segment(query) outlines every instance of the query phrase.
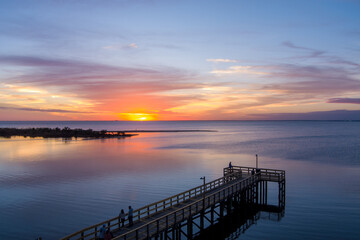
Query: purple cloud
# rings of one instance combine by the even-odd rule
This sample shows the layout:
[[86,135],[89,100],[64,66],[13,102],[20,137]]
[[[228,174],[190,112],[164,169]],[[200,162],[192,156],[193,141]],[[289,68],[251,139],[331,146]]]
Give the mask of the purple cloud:
[[318,112],[298,113],[284,113],[262,114],[253,114],[249,115],[249,119],[251,118],[255,120],[344,120],[342,121],[351,120],[360,120],[360,110],[352,110],[354,111],[346,110],[336,110],[334,111],[322,111]]
[[155,81],[172,81],[172,82],[184,80],[190,76],[189,74],[174,68],[157,68],[153,69],[141,68],[132,68],[120,67],[82,61],[58,59],[50,59],[37,57],[21,56],[0,56],[0,64],[3,64],[15,66],[28,66],[33,68],[19,77],[17,76],[11,79],[6,79],[10,82],[15,83],[29,83],[33,85],[62,86],[79,86],[79,84],[86,84],[94,86],[95,85],[101,85],[123,83],[127,83],[131,84],[135,81],[145,83]]
[[289,48],[303,50],[310,52],[310,55],[306,57],[318,57],[324,54],[326,52],[310,48],[303,47],[295,45],[291,42],[290,41],[286,41],[281,44]]
[[59,109],[42,109],[32,108],[14,107],[8,107],[0,106],[0,109],[9,110],[29,111],[40,112],[60,113],[89,113],[91,112],[75,111]]
[[42,67],[71,67],[75,64],[80,64],[74,61],[62,60],[46,59],[46,58],[27,56],[0,56],[0,62],[1,64],[12,65],[21,66]]
[[317,58],[323,61],[325,60],[327,63],[332,64],[354,67],[358,70],[360,68],[360,64],[351,61],[345,60],[337,56],[333,56],[325,55],[326,52],[324,51],[319,50],[311,48],[304,47],[298,46],[289,41],[286,41],[281,44],[284,46],[294,49],[303,50],[307,52],[310,52],[310,55],[295,57],[300,59],[307,58]]
[[[182,101],[189,100],[190,95],[196,98],[197,93],[181,96],[159,95],[159,92],[163,92],[175,90],[193,89],[202,88],[204,84],[193,81],[195,75],[186,71],[168,67],[136,68],[121,67],[95,63],[84,61],[80,61],[61,59],[50,59],[38,57],[20,56],[2,56],[0,59],[0,65],[18,66],[19,67],[26,66],[21,75],[16,75],[11,77],[3,78],[2,82],[10,84],[15,84],[27,86],[44,87],[49,87],[65,93],[76,94],[77,97],[97,101],[97,108],[112,110],[115,109],[122,109],[126,106],[135,108],[138,105],[148,103],[148,105],[157,104],[166,104],[165,108],[172,107]],[[143,103],[137,100],[142,99]]]
[[360,104],[360,98],[331,98],[326,102],[329,103],[345,103],[356,104]]

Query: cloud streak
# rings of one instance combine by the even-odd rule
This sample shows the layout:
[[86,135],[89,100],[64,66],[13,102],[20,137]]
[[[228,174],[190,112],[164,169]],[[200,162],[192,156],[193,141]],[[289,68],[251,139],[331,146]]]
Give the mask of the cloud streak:
[[255,114],[249,115],[249,118],[251,118],[255,120],[270,120],[268,119],[275,120],[360,120],[360,110],[352,110],[354,111],[346,110],[335,110],[333,111],[323,111],[303,113],[279,113]]
[[360,98],[332,98],[327,101],[329,103],[345,103],[356,104],[360,104]]
[[309,48],[298,46],[289,41],[286,41],[282,43],[282,45],[292,49],[303,50],[304,50],[310,53],[310,54],[305,57],[314,58],[319,57],[326,53],[325,51],[318,50],[310,48]]
[[58,113],[89,113],[91,112],[77,111],[68,110],[58,109],[39,109],[33,108],[15,107],[8,107],[0,106],[0,109],[5,110],[13,110],[24,111],[37,112],[41,112]]
[[218,59],[206,59],[207,62],[222,63],[234,63],[238,62],[237,60],[229,59],[224,59],[220,58]]
[[269,73],[262,71],[259,69],[264,69],[264,67],[258,66],[232,66],[226,69],[219,69],[211,71],[210,73],[222,75],[223,74],[229,75],[236,74],[255,75],[265,75]]
[[360,64],[359,63],[343,59],[337,56],[326,55],[326,52],[321,50],[299,46],[296,45],[289,41],[286,41],[282,43],[282,45],[292,49],[302,50],[310,54],[307,54],[309,55],[294,57],[295,58],[303,59],[306,58],[310,58],[317,59],[325,61],[329,64],[333,64],[347,66],[354,67],[358,70],[360,68]]
[[105,46],[102,48],[109,50],[122,50],[137,49],[138,47],[139,46],[135,43],[129,43],[131,44],[123,45],[111,45]]

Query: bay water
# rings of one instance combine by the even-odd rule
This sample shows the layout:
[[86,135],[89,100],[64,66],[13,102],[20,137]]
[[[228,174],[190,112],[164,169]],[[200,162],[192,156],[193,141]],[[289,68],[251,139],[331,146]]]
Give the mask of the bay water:
[[[130,204],[135,209],[202,184],[200,177],[206,176],[206,180],[210,181],[222,176],[222,170],[231,161],[233,165],[255,167],[255,154],[259,154],[259,167],[263,168],[282,169],[286,171],[286,204],[284,217],[279,221],[261,219],[242,234],[239,239],[360,239],[360,234],[357,228],[360,224],[360,121],[174,121],[134,122],[112,121],[81,121],[53,122],[0,122],[0,127],[15,127],[19,128],[32,127],[64,127],[100,130],[215,130],[211,132],[177,132],[141,133],[137,136],[120,139],[70,140],[14,137],[0,139],[0,239],[35,239],[40,236],[44,239],[57,239],[88,226],[116,216],[122,208],[126,210]],[[277,204],[277,195],[270,195],[269,203]]]

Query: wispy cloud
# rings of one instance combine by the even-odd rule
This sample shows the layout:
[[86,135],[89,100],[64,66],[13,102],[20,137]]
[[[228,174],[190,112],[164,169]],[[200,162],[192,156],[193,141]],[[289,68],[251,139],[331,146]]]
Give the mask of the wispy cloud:
[[360,110],[336,110],[332,111],[322,111],[302,113],[278,113],[256,114],[251,114],[248,116],[246,116],[250,119],[259,120],[360,120]]
[[4,56],[0,56],[0,64],[9,65],[20,66],[41,67],[72,67],[75,63],[75,65],[79,65],[82,63],[75,61],[71,60],[53,59],[38,57],[28,56],[16,56],[12,55],[6,56],[2,55]]
[[228,59],[224,59],[218,58],[220,59],[207,59],[205,60],[209,62],[222,63],[234,63],[238,62],[238,60]]
[[296,45],[289,41],[286,41],[282,43],[282,45],[293,49],[302,50],[302,52],[306,52],[307,54],[303,56],[292,57],[294,58],[298,58],[302,59],[307,58],[318,59],[324,61],[328,64],[335,64],[339,65],[355,67],[358,69],[360,68],[360,64],[359,63],[343,59],[343,58],[326,54],[327,52],[320,50],[317,49],[304,47]]
[[269,73],[268,77],[280,79],[286,79],[287,82],[281,83],[266,84],[262,86],[262,89],[282,90],[288,93],[315,93],[321,95],[325,94],[329,95],[330,94],[343,93],[351,91],[360,91],[360,82],[352,77],[352,72],[350,72],[344,68],[338,67],[310,66],[303,66],[287,64],[288,65],[280,65],[276,67],[276,71]]
[[135,43],[132,43],[124,45],[120,44],[112,45],[105,46],[102,48],[109,50],[120,50],[137,49],[138,47],[139,46]]
[[360,104],[360,98],[331,98],[326,102],[331,103],[345,103],[356,104]]
[[301,50],[304,50],[310,53],[305,57],[318,57],[324,54],[326,52],[324,51],[318,50],[310,48],[299,46],[296,45],[289,41],[286,41],[282,43],[283,45],[289,48]]
[[8,107],[0,106],[0,109],[7,110],[16,110],[23,111],[40,112],[58,113],[89,113],[91,112],[77,111],[68,110],[60,109],[44,109],[38,108],[40,109],[33,108],[15,107]]
[[212,70],[210,73],[221,75],[222,74],[238,74],[255,75],[264,75],[268,74],[268,72],[262,71],[259,69],[263,69],[266,67],[252,66],[232,66],[226,69],[222,69]]

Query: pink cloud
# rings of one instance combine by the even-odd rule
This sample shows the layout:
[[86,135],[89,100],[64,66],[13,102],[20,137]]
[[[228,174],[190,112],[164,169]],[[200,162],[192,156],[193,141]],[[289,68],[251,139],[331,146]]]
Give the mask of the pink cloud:
[[[249,83],[248,87],[240,86],[235,82],[205,83],[204,79],[190,72],[165,67],[137,68],[114,66],[83,61],[56,59],[51,59],[23,56],[2,56],[0,60],[0,64],[19,67],[25,67],[22,74],[1,79],[3,83],[29,87],[48,88],[93,103],[83,112],[67,108],[63,110],[52,105],[43,108],[39,105],[35,106],[16,106],[17,110],[21,110],[26,112],[39,111],[51,113],[79,115],[81,119],[94,113],[93,117],[114,118],[114,114],[124,112],[131,112],[132,110],[155,111],[164,119],[220,119],[242,119],[241,110],[277,104],[284,104],[289,102],[316,101],[322,103],[333,96],[338,96],[345,101],[341,94],[360,91],[360,82],[353,77],[359,71],[345,67],[346,63],[338,66],[281,64],[275,65],[253,66],[257,71],[266,71],[267,74],[262,76],[263,83]],[[181,112],[170,112],[172,108],[183,109],[191,103],[210,104],[214,97],[222,100],[216,102],[217,106],[192,114]],[[222,90],[218,93],[204,93],[199,90],[211,86],[228,86],[226,90]],[[246,91],[251,101],[242,101],[237,93]],[[170,94],[173,92],[183,92],[180,94]],[[328,100],[333,102],[341,100]]]

